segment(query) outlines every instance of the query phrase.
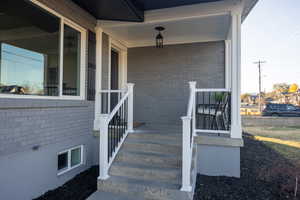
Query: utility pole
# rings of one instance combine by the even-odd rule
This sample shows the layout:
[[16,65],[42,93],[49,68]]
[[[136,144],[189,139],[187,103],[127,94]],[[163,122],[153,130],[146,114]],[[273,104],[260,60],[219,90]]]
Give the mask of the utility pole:
[[261,70],[261,64],[267,63],[265,62],[267,61],[263,61],[259,60],[259,61],[253,63],[258,65],[259,73],[259,110],[261,113],[262,109],[261,101],[262,85]]

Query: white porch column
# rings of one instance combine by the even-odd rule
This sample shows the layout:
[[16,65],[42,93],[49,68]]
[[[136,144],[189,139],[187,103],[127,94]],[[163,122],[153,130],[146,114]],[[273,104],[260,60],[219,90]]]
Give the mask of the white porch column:
[[231,38],[227,38],[229,39],[225,40],[225,88],[227,89],[231,89],[231,79],[232,81],[231,76],[232,72],[231,69],[232,65],[231,60],[232,59],[231,54],[232,53],[231,50]]
[[231,104],[231,138],[242,138],[241,118],[240,113],[240,109],[241,101],[240,97],[241,93],[241,10],[239,9],[235,9],[237,10],[232,11],[231,16],[232,20],[231,27],[231,62],[231,87],[232,91]]
[[189,122],[193,119],[190,117],[186,117],[181,117],[182,121],[182,130],[183,134],[182,143],[183,148],[182,149],[182,184],[181,191],[185,191],[189,192],[192,191],[191,178],[191,166],[192,152],[192,148],[190,147],[191,143],[190,133],[191,127],[191,123]]
[[133,101],[134,101],[133,98],[133,94],[134,84],[132,83],[128,83],[127,85],[129,94],[128,99],[128,132],[133,132],[133,108],[134,110]]
[[108,157],[108,130],[109,132],[108,125],[108,121],[109,115],[107,114],[102,114],[100,117],[100,142],[99,157],[99,175],[98,179],[103,180],[105,180],[109,178],[108,171],[109,166]]
[[95,27],[96,37],[96,80],[95,82],[96,86],[95,85],[96,90],[95,99],[95,115],[94,126],[94,130],[99,130],[100,128],[101,109],[101,95],[100,93],[101,89],[102,71],[102,36],[103,30],[97,25],[96,29]]

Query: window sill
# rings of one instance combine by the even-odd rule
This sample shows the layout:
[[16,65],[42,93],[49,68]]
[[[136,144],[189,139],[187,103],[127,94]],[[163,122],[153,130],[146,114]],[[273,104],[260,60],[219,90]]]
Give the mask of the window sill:
[[27,95],[23,95],[7,94],[0,94],[0,98],[6,98],[23,99],[37,99],[54,100],[85,100],[84,96],[43,96]]
[[68,172],[74,169],[84,165],[84,163],[80,163],[80,164],[74,166],[70,168],[64,170],[58,173],[57,174],[58,177],[63,175]]

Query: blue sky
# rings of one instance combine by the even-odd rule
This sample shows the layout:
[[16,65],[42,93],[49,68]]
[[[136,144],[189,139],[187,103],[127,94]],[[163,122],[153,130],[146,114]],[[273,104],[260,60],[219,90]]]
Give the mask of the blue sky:
[[3,43],[2,44],[2,56],[1,54],[2,60],[0,60],[1,64],[1,75],[0,79],[2,84],[7,85],[15,85],[24,86],[26,85],[31,86],[36,88],[34,89],[39,89],[43,88],[44,76],[44,58],[43,54],[42,54],[28,50]]
[[295,83],[300,84],[300,0],[260,0],[248,17],[244,22],[242,26],[242,93],[249,92],[251,93],[258,92],[258,67],[252,63],[259,60],[264,60],[268,62],[262,66],[262,73],[263,81],[262,86],[263,90],[270,91],[274,83],[278,83],[285,82],[290,84]]

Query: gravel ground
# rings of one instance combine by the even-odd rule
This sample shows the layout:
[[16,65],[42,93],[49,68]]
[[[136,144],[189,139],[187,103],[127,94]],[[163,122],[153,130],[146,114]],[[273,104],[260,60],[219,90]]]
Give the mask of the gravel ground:
[[[249,134],[245,134],[244,140],[245,144],[245,147],[241,149],[241,178],[215,177],[201,176],[200,174],[197,178],[197,185],[195,193],[194,200],[286,200],[284,199],[293,200],[300,199],[300,192],[297,193],[298,198],[293,196],[296,183],[296,176],[300,177],[300,172],[299,165],[287,159],[265,143],[253,140]],[[300,181],[297,182],[300,186]]]

